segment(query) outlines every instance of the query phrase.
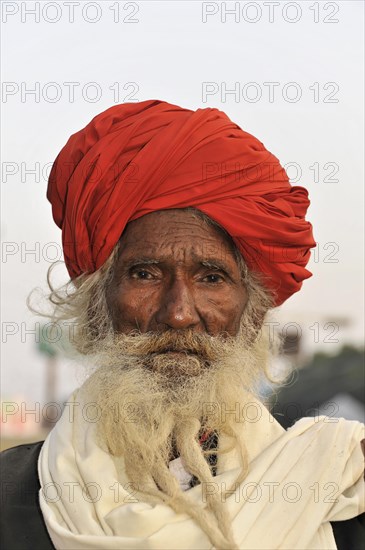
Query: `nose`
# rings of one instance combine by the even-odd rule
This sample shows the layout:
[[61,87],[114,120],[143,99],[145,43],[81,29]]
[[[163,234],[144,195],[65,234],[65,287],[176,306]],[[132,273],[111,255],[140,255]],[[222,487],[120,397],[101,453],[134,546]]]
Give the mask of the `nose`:
[[200,317],[196,307],[193,294],[187,282],[181,279],[177,279],[164,289],[159,308],[155,317],[157,323],[170,329],[179,330],[197,327],[200,323]]

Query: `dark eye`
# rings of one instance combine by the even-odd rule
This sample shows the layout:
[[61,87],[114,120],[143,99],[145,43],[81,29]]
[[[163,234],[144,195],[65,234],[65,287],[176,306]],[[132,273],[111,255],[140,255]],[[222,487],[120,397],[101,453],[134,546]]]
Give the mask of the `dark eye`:
[[147,280],[153,278],[152,274],[146,270],[142,269],[134,269],[136,270],[132,270],[131,274],[132,278],[137,279]]
[[213,273],[206,275],[203,280],[206,282],[215,284],[220,283],[224,281],[224,279],[221,274],[216,273]]

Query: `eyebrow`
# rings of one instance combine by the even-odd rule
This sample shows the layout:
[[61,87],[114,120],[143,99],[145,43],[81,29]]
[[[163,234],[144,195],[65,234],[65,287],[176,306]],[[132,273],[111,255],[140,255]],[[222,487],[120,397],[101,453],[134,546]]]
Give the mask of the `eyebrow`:
[[129,269],[132,267],[136,267],[140,265],[156,265],[161,263],[161,261],[160,260],[144,257],[141,257],[137,258],[132,258],[123,262],[123,268],[125,269]]
[[228,266],[224,263],[218,260],[205,260],[200,262],[203,266],[208,268],[210,269],[219,270],[227,272],[231,272]]
[[[127,271],[132,268],[140,266],[153,265],[158,265],[164,263],[165,259],[163,258],[158,259],[154,258],[146,257],[138,257],[136,258],[132,258],[123,262],[123,269]],[[227,274],[231,274],[231,270],[229,266],[224,262],[218,259],[214,258],[207,260],[201,260],[195,257],[195,259],[201,266],[218,271],[223,271],[227,273]]]

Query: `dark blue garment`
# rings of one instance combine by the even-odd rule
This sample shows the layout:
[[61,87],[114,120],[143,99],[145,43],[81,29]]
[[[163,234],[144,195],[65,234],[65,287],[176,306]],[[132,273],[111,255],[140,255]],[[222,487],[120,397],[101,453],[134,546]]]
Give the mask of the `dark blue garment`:
[[21,445],[2,452],[0,456],[1,496],[2,510],[0,524],[1,550],[54,550],[54,546],[48,534],[40,507],[38,494],[40,487],[37,469],[38,456],[43,442]]

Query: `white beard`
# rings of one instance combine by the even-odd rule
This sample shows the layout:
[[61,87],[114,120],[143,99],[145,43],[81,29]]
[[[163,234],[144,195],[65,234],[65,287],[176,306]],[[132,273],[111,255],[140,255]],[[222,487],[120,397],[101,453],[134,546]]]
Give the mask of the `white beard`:
[[[253,345],[248,345],[241,332],[236,338],[211,337],[187,331],[183,333],[169,332],[158,335],[117,335],[103,346],[94,358],[94,363],[100,365],[86,382],[83,389],[87,400],[96,402],[102,412],[97,428],[100,445],[116,457],[123,457],[126,473],[138,492],[147,500],[168,502],[175,510],[188,512],[206,530],[216,532],[217,537],[233,545],[230,533],[230,523],[220,497],[215,495],[208,499],[207,510],[194,508],[167,467],[168,463],[176,454],[181,456],[187,470],[201,482],[213,482],[212,473],[198,440],[202,433],[226,434],[233,437],[241,459],[242,470],[236,482],[243,480],[247,472],[246,453],[243,432],[244,420],[227,411],[236,410],[256,392],[256,387],[266,367],[269,348],[267,339],[261,336]],[[179,353],[175,350],[189,350],[194,353]],[[219,447],[218,453],[225,451]]]

